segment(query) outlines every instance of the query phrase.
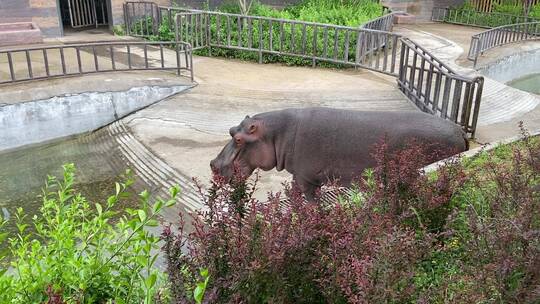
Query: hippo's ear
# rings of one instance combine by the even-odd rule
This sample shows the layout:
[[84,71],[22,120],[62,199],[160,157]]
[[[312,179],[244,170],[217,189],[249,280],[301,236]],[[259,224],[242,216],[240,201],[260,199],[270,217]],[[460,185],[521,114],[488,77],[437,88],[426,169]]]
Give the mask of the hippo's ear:
[[249,126],[248,131],[248,133],[251,134],[255,133],[257,129],[257,125],[253,123]]
[[249,119],[251,117],[248,115],[246,115],[245,119]]

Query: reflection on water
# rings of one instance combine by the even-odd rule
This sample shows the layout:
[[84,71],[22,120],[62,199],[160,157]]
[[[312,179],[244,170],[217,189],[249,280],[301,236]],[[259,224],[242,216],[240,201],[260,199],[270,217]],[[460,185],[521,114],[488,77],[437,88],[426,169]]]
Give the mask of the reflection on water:
[[530,74],[520,78],[512,80],[506,84],[517,89],[529,92],[540,95],[540,73],[535,73],[537,74]]
[[[66,163],[74,163],[76,167],[76,190],[82,192],[89,202],[97,202],[105,200],[108,196],[114,193],[114,182],[119,180],[122,173],[126,170],[127,166],[117,154],[116,149],[108,149],[107,137],[87,134],[71,138],[44,144],[35,145],[0,154],[0,207],[3,215],[13,214],[17,207],[23,207],[29,221],[39,210],[43,200],[39,197],[47,179],[47,175],[52,175],[62,178],[62,165]],[[132,196],[132,201],[123,202],[122,208],[135,204],[136,196]],[[13,217],[7,229],[14,230]]]

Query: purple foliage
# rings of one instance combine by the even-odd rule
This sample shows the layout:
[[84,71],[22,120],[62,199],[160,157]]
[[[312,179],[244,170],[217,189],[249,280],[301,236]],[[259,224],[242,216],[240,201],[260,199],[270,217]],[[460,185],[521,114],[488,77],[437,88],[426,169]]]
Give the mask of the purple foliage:
[[[361,200],[346,199],[329,203],[307,203],[295,184],[285,187],[284,194],[271,194],[265,203],[252,198],[255,185],[238,181],[228,184],[220,177],[214,176],[209,194],[199,190],[207,208],[193,216],[193,232],[186,232],[182,220],[177,233],[166,228],[164,237],[173,297],[178,304],[193,301],[186,291],[202,278],[196,276],[199,268],[208,268],[211,278],[204,300],[209,303],[352,303],[460,301],[489,301],[488,295],[495,291],[502,302],[530,302],[540,295],[539,191],[532,186],[540,182],[540,145],[529,144],[523,149],[515,149],[511,166],[487,161],[482,174],[475,174],[456,161],[449,161],[434,175],[424,174],[419,168],[437,157],[432,148],[412,143],[400,151],[390,153],[383,141],[372,152],[378,163],[370,176],[359,179],[358,187],[364,195]],[[421,287],[415,281],[423,261],[430,259],[435,252],[445,252],[449,239],[459,237],[464,254],[457,260],[447,262],[459,264],[463,271],[458,277],[445,276],[431,287]],[[468,208],[458,201],[468,195],[473,186],[481,192],[490,207],[480,215],[471,203]],[[447,288],[453,288],[453,280],[459,280],[460,286],[450,298]],[[281,203],[283,196],[291,202],[285,206]]]

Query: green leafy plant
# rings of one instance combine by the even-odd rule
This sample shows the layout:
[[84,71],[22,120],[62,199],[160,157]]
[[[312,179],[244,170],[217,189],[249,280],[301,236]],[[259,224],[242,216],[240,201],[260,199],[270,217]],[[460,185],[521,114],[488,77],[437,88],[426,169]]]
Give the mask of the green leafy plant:
[[117,25],[113,26],[113,31],[114,35],[119,36],[124,36],[126,34],[125,30],[125,26],[123,25]]
[[[133,182],[129,171],[124,177],[124,181],[115,185],[115,193],[104,202],[91,203],[74,190],[75,180],[75,168],[72,164],[64,165],[63,180],[50,176],[43,191],[43,204],[40,210],[40,216],[34,216],[30,227],[23,210],[19,208],[15,215],[17,234],[9,237],[0,232],[0,240],[8,238],[9,264],[4,263],[4,267],[10,267],[0,271],[0,303],[153,303],[160,299],[166,299],[167,295],[164,286],[166,279],[165,275],[155,267],[159,238],[147,230],[158,225],[156,217],[164,208],[174,205],[179,191],[177,187],[172,188],[168,200],[157,199],[154,203],[150,203],[150,194],[145,191],[140,194],[140,209],[127,209],[125,213],[115,212],[118,203],[130,195],[128,191]],[[0,221],[0,229],[6,222]]]
[[201,269],[200,274],[203,279],[203,281],[197,283],[197,285],[193,292],[193,296],[195,301],[197,304],[201,304],[203,300],[209,280],[210,279],[208,269]]

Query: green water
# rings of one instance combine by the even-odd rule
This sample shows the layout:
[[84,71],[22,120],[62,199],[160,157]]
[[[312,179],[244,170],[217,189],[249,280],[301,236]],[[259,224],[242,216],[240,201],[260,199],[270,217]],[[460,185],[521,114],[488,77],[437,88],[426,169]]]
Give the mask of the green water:
[[537,74],[530,74],[520,78],[516,79],[513,80],[507,83],[508,85],[517,89],[529,92],[540,95],[540,73],[535,73]]
[[[76,174],[76,184],[74,188],[79,191],[91,202],[101,202],[114,193],[114,182],[119,180],[121,175],[127,167],[113,149],[110,144],[106,144],[106,138],[99,138],[95,136],[89,141],[87,135],[75,137],[45,144],[36,145],[8,152],[0,153],[0,215],[11,218],[7,228],[10,232],[15,230],[13,215],[17,207],[22,207],[27,215],[27,220],[30,221],[34,214],[39,215],[39,209],[42,203],[41,193],[47,179],[47,175],[52,175],[62,178],[62,165],[68,163],[74,163],[77,169]],[[134,195],[132,199],[127,199],[120,208],[137,204]]]

